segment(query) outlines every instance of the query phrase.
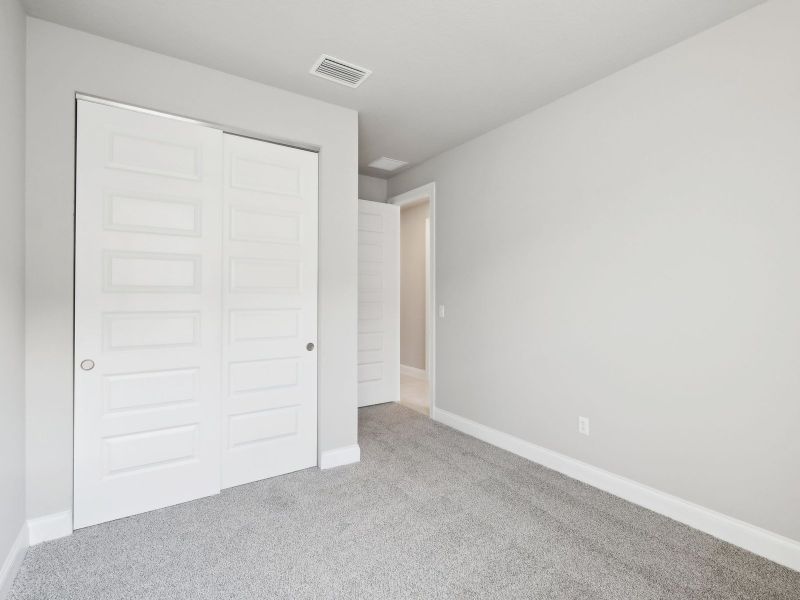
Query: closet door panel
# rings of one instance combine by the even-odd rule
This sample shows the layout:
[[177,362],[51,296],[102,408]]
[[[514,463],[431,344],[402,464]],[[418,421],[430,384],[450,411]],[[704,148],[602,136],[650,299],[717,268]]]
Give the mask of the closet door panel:
[[154,115],[79,100],[77,131],[75,284],[75,487],[74,526],[78,528],[217,493],[220,488],[220,453],[221,257],[222,133],[218,130]]
[[316,351],[317,313],[317,154],[232,135],[224,135],[225,159],[223,249],[223,412],[222,435],[223,484],[225,488],[317,465],[317,355]]

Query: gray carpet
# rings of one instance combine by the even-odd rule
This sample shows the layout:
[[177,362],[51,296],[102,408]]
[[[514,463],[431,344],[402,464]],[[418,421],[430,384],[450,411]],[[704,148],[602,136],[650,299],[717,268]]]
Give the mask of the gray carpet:
[[31,548],[13,588],[12,599],[116,599],[421,598],[637,599],[800,600],[800,575],[708,536],[435,423],[403,406],[384,405],[360,410],[361,464],[325,471],[312,469],[224,491],[221,495],[77,531],[73,536]]

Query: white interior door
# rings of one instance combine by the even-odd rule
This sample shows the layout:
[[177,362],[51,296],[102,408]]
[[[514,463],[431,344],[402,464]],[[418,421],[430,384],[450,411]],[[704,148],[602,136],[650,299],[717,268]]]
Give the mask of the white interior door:
[[318,157],[316,153],[226,134],[224,138],[225,158],[223,258],[223,451],[223,487],[233,486],[317,465],[317,292],[317,183]]
[[400,207],[389,204],[359,200],[359,249],[358,382],[358,405],[364,406],[400,400],[400,312],[399,308],[400,276]]
[[75,306],[75,483],[74,526],[78,528],[212,494],[220,490],[220,360],[222,132],[214,129],[144,113],[78,101],[76,188]]

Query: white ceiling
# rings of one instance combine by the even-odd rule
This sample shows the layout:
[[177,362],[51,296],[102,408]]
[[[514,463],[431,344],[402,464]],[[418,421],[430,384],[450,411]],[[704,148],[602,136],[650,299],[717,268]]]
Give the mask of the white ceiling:
[[[28,14],[358,110],[361,172],[386,177],[386,173],[365,166],[382,155],[415,164],[545,104],[756,5],[762,0],[361,0],[24,0]],[[374,73],[356,90],[309,75],[308,70],[323,52],[371,69]]]

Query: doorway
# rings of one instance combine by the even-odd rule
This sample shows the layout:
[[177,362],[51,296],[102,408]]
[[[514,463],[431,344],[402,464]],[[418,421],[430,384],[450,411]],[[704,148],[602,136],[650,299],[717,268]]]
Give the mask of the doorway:
[[435,417],[434,388],[434,376],[435,354],[434,346],[435,268],[434,252],[435,226],[435,189],[432,183],[390,199],[390,204],[400,207],[400,404],[431,417]]
[[400,298],[400,403],[429,416],[427,362],[427,314],[426,307],[429,284],[428,279],[429,203],[427,199],[421,202],[401,207],[400,220],[401,259]]

